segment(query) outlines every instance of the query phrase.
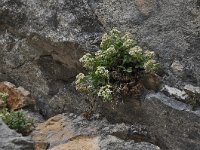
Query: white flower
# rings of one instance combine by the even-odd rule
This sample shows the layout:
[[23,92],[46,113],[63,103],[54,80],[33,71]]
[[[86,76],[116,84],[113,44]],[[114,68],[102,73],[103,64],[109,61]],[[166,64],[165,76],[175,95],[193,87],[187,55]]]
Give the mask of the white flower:
[[102,51],[100,50],[95,53],[95,57],[96,56],[100,58],[102,58],[111,57],[109,56],[117,53],[117,51],[113,45],[112,44],[109,48],[104,51]]
[[78,60],[82,63],[83,63],[89,59],[90,57],[91,59],[91,54],[89,53],[85,53],[87,54],[83,55],[83,57]]
[[107,48],[107,45],[108,47],[112,39],[111,40],[111,35],[110,37],[107,33],[103,35],[101,45],[100,43],[100,48],[104,49]]
[[89,91],[89,90],[86,85],[86,77],[83,73],[79,73],[76,77],[76,81],[75,82],[76,86],[76,90],[86,93]]
[[92,69],[94,61],[94,59],[90,53],[85,54],[81,59],[80,57],[79,61],[84,64],[83,66],[87,69]]
[[131,34],[131,32],[130,34],[129,32],[125,34],[122,38],[122,40],[127,41],[125,40],[132,39],[133,38]]
[[96,55],[96,59],[102,61],[108,60],[113,58],[111,57],[114,57],[115,54],[117,54],[117,51],[113,45],[110,46],[110,47],[103,51],[97,51],[95,55]]
[[109,37],[107,33],[105,33],[102,37],[102,41],[106,41]]
[[123,44],[124,47],[129,48],[134,46],[135,45],[135,41],[132,39],[127,39]]
[[102,54],[102,51],[101,50],[97,50],[99,51],[95,52],[95,56],[98,56]]
[[103,52],[104,57],[106,58],[112,56],[117,53],[117,51],[113,45],[111,45],[108,49]]
[[145,51],[145,56],[150,59],[155,57],[155,53],[152,51]]
[[5,97],[9,96],[8,93],[1,93],[0,91],[0,97]]
[[110,32],[111,35],[114,36],[118,36],[122,33],[116,29],[112,29]]
[[7,93],[1,93],[0,91],[0,98],[3,98],[1,99],[6,100],[8,98],[9,94]]
[[134,47],[129,50],[129,54],[132,56],[139,55],[137,54],[142,54],[143,51],[141,47],[137,46]]
[[98,66],[96,71],[95,72],[96,75],[98,75],[108,78],[109,76],[109,72],[106,68],[102,66]]
[[111,91],[112,86],[108,85],[104,86],[102,86],[97,94],[98,96],[103,98],[105,100],[112,100],[112,89]]
[[80,84],[85,78],[85,75],[83,73],[79,73],[76,77],[76,81],[75,82],[76,84]]
[[151,72],[155,70],[157,66],[157,64],[155,60],[149,60],[144,64],[144,68],[147,72]]

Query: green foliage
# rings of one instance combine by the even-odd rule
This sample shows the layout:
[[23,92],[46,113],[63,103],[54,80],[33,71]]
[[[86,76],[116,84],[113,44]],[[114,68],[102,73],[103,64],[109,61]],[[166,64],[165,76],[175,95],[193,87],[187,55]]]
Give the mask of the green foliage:
[[194,111],[198,106],[199,108],[200,105],[200,94],[198,93],[187,93],[189,94],[189,98],[187,100],[186,98],[186,103],[190,104],[192,107]]
[[20,133],[24,133],[25,134],[30,132],[31,131],[34,124],[34,120],[30,118],[28,118],[26,114],[22,110],[20,111],[9,111],[6,109],[2,109],[0,112],[0,116],[5,123],[9,126],[9,128],[13,129]]
[[130,33],[123,34],[117,30],[113,29],[107,34],[103,35],[99,50],[93,55],[89,53],[85,54],[80,60],[80,61],[88,72],[85,76],[82,72],[76,78],[76,86],[77,90],[93,95],[97,95],[102,98],[106,101],[111,101],[113,98],[113,86],[112,88],[113,83],[111,75],[111,72],[116,71],[119,73],[132,75],[139,72],[154,73],[159,65],[154,61],[155,53],[150,51],[145,51],[140,47],[138,46],[136,42],[133,38]]
[[1,93],[0,91],[0,100],[2,100],[3,104],[2,103],[2,107],[7,107],[7,100],[9,95],[6,93]]
[[5,123],[9,126],[9,128],[13,129],[20,133],[25,134],[26,134],[32,131],[34,124],[34,119],[27,117],[26,113],[23,111],[22,110],[18,111],[12,111],[7,109],[9,108],[6,108],[7,98],[8,98],[8,94],[2,93],[0,93],[0,98],[6,103],[2,106],[4,107],[0,109],[0,116]]

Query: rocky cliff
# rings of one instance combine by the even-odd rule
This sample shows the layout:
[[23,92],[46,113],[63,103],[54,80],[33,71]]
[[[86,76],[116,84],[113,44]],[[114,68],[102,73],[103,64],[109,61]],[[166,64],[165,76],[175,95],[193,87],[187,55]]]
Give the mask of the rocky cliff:
[[89,109],[94,105],[83,96],[75,90],[71,83],[78,72],[83,71],[78,61],[85,51],[96,51],[101,39],[102,34],[115,27],[122,31],[130,31],[135,37],[140,46],[155,51],[157,59],[161,66],[158,74],[163,86],[162,90],[156,94],[153,92],[149,95],[144,96],[143,100],[135,105],[135,101],[122,104],[113,110],[109,104],[100,104],[96,111],[107,117],[110,121],[117,122],[125,121],[132,124],[137,123],[147,126],[147,130],[152,136],[150,141],[164,149],[198,150],[200,143],[200,117],[200,113],[198,109],[194,111],[190,105],[177,101],[178,99],[184,101],[184,96],[189,91],[200,93],[200,8],[199,0],[170,0],[166,1],[160,0],[53,0],[0,0],[0,81],[10,81],[18,86],[22,86],[31,92],[36,102],[40,113],[46,118],[65,112],[81,113]]

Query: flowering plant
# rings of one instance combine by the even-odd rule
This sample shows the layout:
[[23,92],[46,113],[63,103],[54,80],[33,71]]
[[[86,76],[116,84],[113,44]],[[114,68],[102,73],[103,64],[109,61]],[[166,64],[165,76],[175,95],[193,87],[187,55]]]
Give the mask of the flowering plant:
[[106,101],[110,101],[113,99],[114,89],[115,83],[119,81],[112,75],[117,73],[123,76],[127,76],[131,77],[138,73],[155,73],[156,69],[157,69],[158,65],[154,59],[155,55],[153,51],[145,51],[137,45],[137,42],[133,38],[130,33],[122,34],[119,30],[114,29],[107,33],[103,35],[99,50],[93,55],[89,53],[85,54],[80,60],[80,61],[88,72],[87,76],[81,73],[76,76],[76,89],[82,92],[89,93],[87,94],[97,95],[102,98]]

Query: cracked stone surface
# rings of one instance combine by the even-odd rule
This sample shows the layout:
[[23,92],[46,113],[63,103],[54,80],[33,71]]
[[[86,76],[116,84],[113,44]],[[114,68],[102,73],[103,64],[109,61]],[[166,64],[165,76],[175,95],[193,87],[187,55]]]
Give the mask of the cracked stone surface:
[[1,131],[0,138],[0,150],[12,150],[10,149],[19,150],[34,150],[34,143],[31,139],[30,137],[24,137],[20,134],[17,133],[13,130],[9,129],[7,125],[1,120],[1,117],[0,119],[0,133]]
[[[81,149],[84,150],[113,150],[117,149],[124,150],[140,150],[138,149],[147,150],[159,150],[160,148],[148,142],[148,134],[143,126],[135,125],[130,125],[122,123],[116,124],[111,124],[104,118],[100,118],[98,114],[92,116],[91,120],[88,120],[82,116],[78,116],[74,114],[70,113],[64,113],[66,114],[61,114],[53,117],[41,124],[39,124],[35,131],[32,134],[33,139],[36,143],[36,150],[38,150],[48,144],[48,148],[52,150],[66,150],[64,149],[77,150]],[[139,138],[143,136],[143,140],[140,141]]]
[[[0,15],[2,16],[0,20],[0,55],[2,59],[0,59],[0,81],[9,81],[17,85],[23,86],[34,94],[38,101],[40,108],[44,107],[44,100],[47,99],[45,105],[49,105],[49,99],[56,95],[63,86],[72,81],[77,73],[82,70],[78,61],[83,54],[85,50],[95,51],[100,41],[102,34],[114,27],[124,31],[129,31],[134,34],[140,46],[155,51],[157,58],[161,65],[159,73],[164,83],[175,88],[182,89],[185,85],[190,84],[197,87],[200,86],[200,78],[199,74],[200,70],[199,38],[200,20],[198,3],[192,0],[180,0],[176,1],[172,0],[167,1],[155,0],[124,0],[81,0],[76,2],[72,0],[55,0],[45,1],[39,0],[35,1],[21,0],[14,1],[10,0],[2,0],[0,3]],[[49,106],[50,112],[45,112],[42,108],[41,112],[47,117],[52,116],[51,112],[52,108]]]
[[[177,89],[183,90],[198,91],[200,86],[200,15],[199,1],[195,0],[170,0],[166,1],[160,0],[81,0],[77,1],[71,0],[0,0],[0,81],[9,81],[17,86],[21,86],[30,91],[36,101],[40,113],[47,118],[63,112],[68,112],[80,113],[90,108],[92,104],[82,95],[76,92],[71,84],[77,74],[84,69],[80,67],[79,58],[87,51],[96,51],[101,39],[102,34],[110,30],[111,28],[116,27],[122,31],[128,31],[132,33],[142,48],[152,50],[156,53],[156,57],[161,66],[158,74],[164,84]],[[111,117],[121,121],[121,117],[128,122],[136,122],[147,125],[152,133],[161,145],[163,149],[182,149],[187,148],[198,149],[199,143],[199,127],[197,123],[199,120],[199,111],[191,111],[191,107],[187,105],[178,103],[171,98],[161,96],[157,96],[148,101],[141,103],[137,102],[124,104],[117,113],[107,114],[107,111],[101,111],[106,117]],[[108,112],[112,110],[109,106]],[[166,114],[162,111],[166,110]]]
[[107,116],[108,120],[114,122],[129,122],[134,123],[136,122],[143,125],[147,125],[147,130],[149,134],[154,141],[161,149],[172,150],[180,149],[181,150],[185,150],[189,149],[198,150],[200,146],[200,115],[200,111],[198,110],[193,111],[191,106],[167,96],[162,93],[152,93],[147,95],[145,99],[141,101],[139,101],[133,98],[128,99],[124,100],[124,103],[116,105],[114,109],[112,109],[112,104],[104,103],[101,105],[100,112],[106,116]]

